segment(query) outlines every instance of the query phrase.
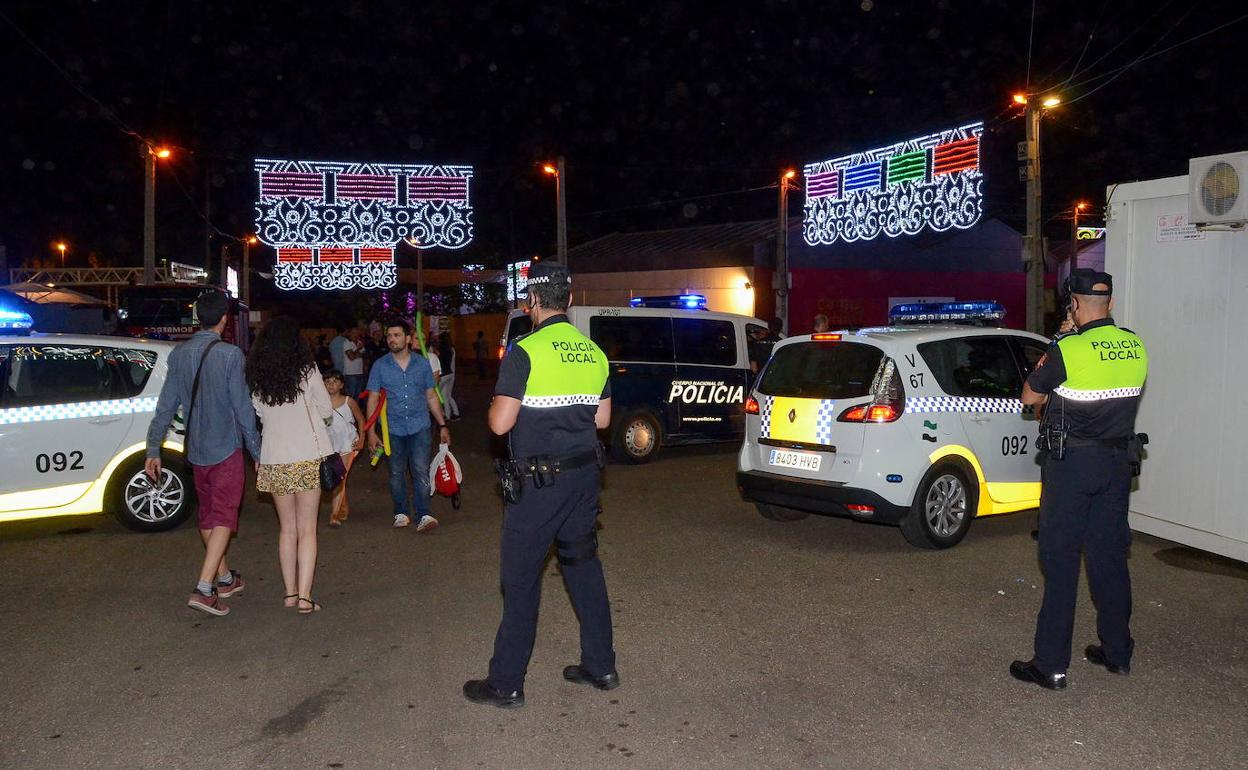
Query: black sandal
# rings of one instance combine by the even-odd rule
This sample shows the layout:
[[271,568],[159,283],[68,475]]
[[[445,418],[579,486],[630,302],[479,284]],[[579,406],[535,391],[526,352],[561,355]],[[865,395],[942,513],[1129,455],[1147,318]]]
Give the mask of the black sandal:
[[308,598],[299,597],[297,600],[297,606],[300,603],[306,603],[310,605],[310,608],[306,609],[301,606],[297,610],[299,614],[312,614],[321,611],[322,608],[320,604]]

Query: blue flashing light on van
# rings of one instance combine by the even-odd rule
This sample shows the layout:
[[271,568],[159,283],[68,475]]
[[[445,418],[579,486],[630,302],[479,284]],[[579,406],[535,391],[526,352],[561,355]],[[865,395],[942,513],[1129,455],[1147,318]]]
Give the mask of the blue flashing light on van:
[[705,295],[695,294],[683,294],[679,295],[648,296],[630,298],[630,307],[639,308],[677,309],[692,310],[707,310],[707,301]]
[[1000,323],[1005,317],[1005,307],[996,301],[969,301],[964,302],[910,303],[895,305],[889,310],[889,321],[891,325],[936,323]]
[[29,314],[23,311],[0,307],[0,334],[9,335],[24,335],[29,334],[33,326],[33,319]]

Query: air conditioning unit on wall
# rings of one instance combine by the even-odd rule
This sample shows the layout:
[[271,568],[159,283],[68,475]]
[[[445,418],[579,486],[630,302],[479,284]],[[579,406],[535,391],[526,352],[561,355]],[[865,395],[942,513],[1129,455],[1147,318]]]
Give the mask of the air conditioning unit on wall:
[[1237,153],[1189,159],[1189,222],[1198,225],[1243,225],[1248,222],[1248,190],[1244,189],[1248,181],[1248,152]]

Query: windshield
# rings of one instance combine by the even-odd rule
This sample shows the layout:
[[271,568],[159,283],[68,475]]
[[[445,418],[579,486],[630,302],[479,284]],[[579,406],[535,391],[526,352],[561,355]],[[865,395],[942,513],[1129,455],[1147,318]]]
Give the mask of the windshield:
[[124,295],[121,302],[121,307],[125,312],[125,324],[132,326],[194,326],[193,304],[201,290],[172,289],[160,293],[152,292],[134,292]]
[[767,365],[758,389],[760,393],[775,396],[820,399],[840,399],[862,397],[870,394],[871,385],[883,358],[883,352],[872,345],[841,342],[805,342],[778,347]]

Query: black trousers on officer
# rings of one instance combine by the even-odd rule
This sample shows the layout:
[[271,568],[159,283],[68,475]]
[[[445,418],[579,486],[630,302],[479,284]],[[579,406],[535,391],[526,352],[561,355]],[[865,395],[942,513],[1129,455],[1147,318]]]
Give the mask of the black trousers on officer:
[[1127,560],[1131,537],[1127,519],[1131,476],[1126,450],[1086,445],[1068,448],[1064,460],[1049,459],[1044,466],[1039,531],[1039,554],[1045,578],[1044,598],[1036,624],[1034,665],[1045,674],[1065,673],[1069,667],[1081,556],[1086,558],[1089,585],[1097,611],[1097,630],[1108,661],[1117,665],[1129,665],[1134,645],[1129,630],[1132,601]]
[[592,465],[558,474],[556,484],[536,490],[526,477],[520,501],[506,506],[502,536],[501,579],[504,601],[503,617],[496,636],[493,657],[490,662],[488,684],[504,692],[522,689],[536,634],[543,568],[552,542],[556,545],[560,569],[580,623],[581,665],[596,677],[616,671],[609,602],[602,567],[596,555],[597,543],[595,526],[598,509],[600,470]]

